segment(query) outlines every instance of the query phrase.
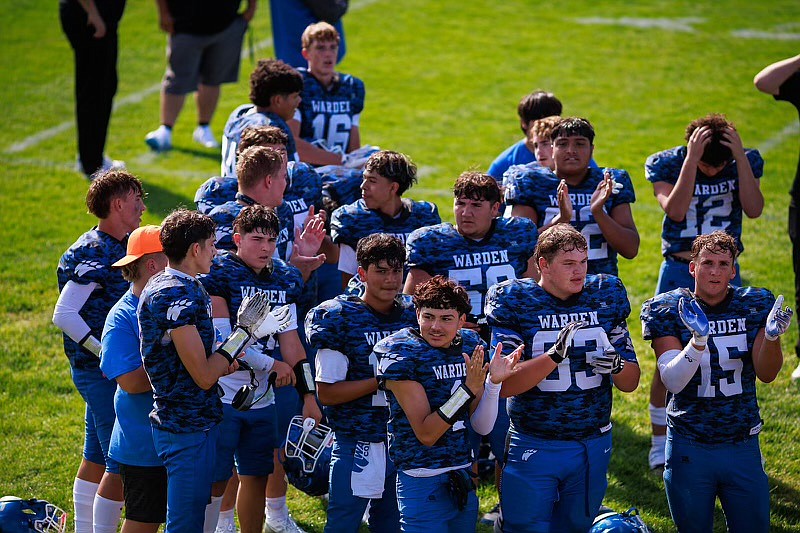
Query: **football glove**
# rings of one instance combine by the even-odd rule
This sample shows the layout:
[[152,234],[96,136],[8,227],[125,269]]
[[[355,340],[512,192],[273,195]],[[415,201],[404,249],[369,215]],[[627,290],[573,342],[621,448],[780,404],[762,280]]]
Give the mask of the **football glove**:
[[614,347],[606,347],[600,355],[593,356],[589,362],[595,374],[617,374],[622,371],[625,365],[625,361],[621,357]]
[[342,162],[342,166],[353,169],[361,169],[372,155],[380,150],[377,146],[366,145],[349,153],[343,155]]
[[287,328],[291,321],[291,314],[289,305],[284,305],[269,312],[268,314],[258,327],[252,332],[252,336],[256,339],[261,339],[282,332]]
[[788,306],[782,309],[784,299],[784,295],[779,295],[774,304],[767,318],[765,328],[765,338],[769,341],[774,341],[788,330],[790,326],[793,314],[793,310]]
[[682,297],[678,303],[678,313],[683,323],[692,334],[693,338],[692,342],[697,347],[702,349],[707,343],[709,332],[709,322],[704,312],[697,301],[693,299],[689,300]]
[[586,321],[581,320],[571,322],[564,327],[559,333],[555,344],[548,350],[544,353],[549,357],[557,364],[559,364],[568,357],[568,349],[577,330],[589,324]]

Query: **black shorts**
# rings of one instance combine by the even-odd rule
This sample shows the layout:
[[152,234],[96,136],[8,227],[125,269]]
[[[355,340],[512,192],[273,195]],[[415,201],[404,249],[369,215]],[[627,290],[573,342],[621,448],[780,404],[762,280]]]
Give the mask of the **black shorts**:
[[147,523],[162,523],[166,522],[167,496],[167,475],[166,468],[162,466],[152,467],[145,467],[120,464],[120,475],[122,480],[127,519],[138,522]]

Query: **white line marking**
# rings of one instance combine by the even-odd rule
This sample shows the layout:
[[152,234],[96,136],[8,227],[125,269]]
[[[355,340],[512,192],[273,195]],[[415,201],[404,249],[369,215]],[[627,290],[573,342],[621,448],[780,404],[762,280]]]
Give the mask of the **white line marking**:
[[692,33],[696,31],[691,24],[699,24],[705,22],[704,18],[693,17],[672,19],[666,18],[640,18],[628,17],[614,18],[592,17],[574,19],[577,23],[588,25],[614,25],[645,29],[658,29],[672,31]]
[[756,147],[762,155],[777,147],[785,141],[789,137],[800,133],[800,124],[796,121],[792,121],[779,132]]
[[800,40],[800,33],[780,32],[774,32],[755,30],[744,29],[742,30],[734,30],[730,32],[732,36],[741,38],[750,39],[774,40],[779,41],[793,41]]

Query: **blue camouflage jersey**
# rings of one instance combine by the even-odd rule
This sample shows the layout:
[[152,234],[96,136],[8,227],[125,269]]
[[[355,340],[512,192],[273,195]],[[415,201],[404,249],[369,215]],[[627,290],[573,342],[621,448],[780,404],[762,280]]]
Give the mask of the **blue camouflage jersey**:
[[[460,330],[460,342],[447,349],[434,348],[423,339],[417,329],[406,328],[378,342],[373,348],[378,360],[378,377],[383,380],[404,381],[416,381],[423,386],[432,412],[446,403],[456,389],[465,381],[466,367],[462,353],[471,355],[478,344],[486,346],[477,333],[466,329]],[[431,470],[469,465],[472,460],[470,447],[467,438],[466,423],[470,414],[466,409],[461,418],[431,447],[423,445],[417,438],[404,412],[393,394],[387,390],[390,412],[388,427],[390,455],[398,470],[427,469]]]
[[230,201],[234,201],[238,190],[238,178],[231,176],[211,177],[203,183],[197,190],[194,199],[196,205],[197,211],[203,214],[209,214],[216,207]]
[[[635,203],[635,192],[629,175],[626,171],[612,168],[590,168],[583,182],[575,186],[569,186],[569,195],[573,205],[573,216],[570,223],[583,234],[588,243],[588,273],[593,274],[603,273],[617,275],[617,252],[609,246],[591,212],[591,197],[598,185],[603,179],[605,170],[610,171],[615,181],[623,186],[620,192],[612,195],[606,203],[604,208],[609,214],[618,205]],[[505,202],[509,205],[525,205],[533,208],[537,214],[539,228],[549,224],[559,212],[557,196],[557,189],[561,180],[548,168],[533,164],[513,166],[504,174]]]
[[293,117],[300,122],[300,137],[309,142],[320,139],[324,140],[329,147],[337,146],[347,153],[349,147],[351,128],[358,125],[359,116],[364,107],[365,93],[364,83],[359,79],[349,74],[337,73],[331,87],[327,89],[305,68],[297,68],[303,77],[304,86],[301,94],[302,100]]
[[[724,301],[715,307],[710,307],[698,300],[709,321],[710,333],[707,345],[710,356],[701,358],[700,367],[683,390],[676,394],[670,394],[667,411],[669,426],[678,433],[700,442],[711,443],[736,442],[759,432],[762,422],[756,396],[755,371],[752,358],[753,345],[760,329],[765,327],[766,319],[775,301],[771,292],[760,288],[731,286]],[[681,297],[692,299],[693,295],[688,289],[682,288],[660,294],[643,303],[641,313],[643,337],[647,340],[663,337],[677,337],[685,347],[693,336],[681,320],[678,311],[678,302]]]
[[[691,250],[692,241],[699,235],[711,233],[716,230],[722,230],[735,237],[740,253],[744,248],[741,241],[742,223],[742,208],[739,196],[739,180],[735,161],[731,161],[714,178],[708,178],[698,170],[696,176],[693,196],[684,220],[677,222],[664,215],[662,226],[662,252],[664,256]],[[653,183],[664,182],[674,186],[678,180],[687,152],[686,146],[681,146],[653,154],[647,158],[645,169],[647,180]],[[755,178],[759,179],[763,174],[764,162],[758,151],[747,149],[746,154]]]
[[323,202],[326,207],[333,206],[333,211],[337,208],[357,201],[361,196],[361,191],[360,187],[363,180],[363,170],[359,169],[351,169],[343,166],[335,165],[327,165],[316,169],[321,176],[323,181]]
[[484,318],[484,300],[489,287],[505,280],[522,278],[527,269],[528,261],[533,254],[537,240],[537,227],[527,218],[513,217],[495,219],[489,232],[482,240],[475,240],[462,236],[452,224],[445,223],[416,230],[410,235],[406,244],[408,268],[420,269],[432,276],[443,275],[455,280],[467,290],[472,306],[470,321],[475,322]]
[[216,336],[211,314],[211,299],[199,281],[168,267],[164,272],[157,274],[150,279],[141,294],[138,311],[143,365],[153,387],[154,408],[150,415],[152,426],[173,433],[187,433],[207,430],[222,421],[222,406],[215,386],[205,391],[197,385],[182,362],[170,337],[171,330],[186,326],[195,326],[202,342],[206,357],[212,356]]
[[549,375],[537,385],[524,393],[509,398],[507,407],[513,428],[522,433],[540,438],[560,440],[578,440],[596,436],[609,430],[612,404],[612,381],[609,375],[594,374],[589,362],[593,356],[602,354],[605,348],[613,346],[624,360],[633,363],[637,361],[626,323],[630,308],[625,288],[619,278],[609,275],[587,275],[583,291],[564,301],[551,295],[530,279],[507,281],[492,287],[487,296],[486,312],[488,323],[493,328],[492,345],[503,342],[503,352],[507,354],[524,342],[525,348],[521,361],[542,356],[555,342],[561,329],[574,320],[585,320],[589,324],[576,332],[568,357]]
[[229,117],[224,127],[221,151],[222,156],[221,167],[221,175],[236,177],[237,150],[243,131],[249,127],[274,126],[285,132],[289,140],[286,148],[289,160],[298,160],[294,137],[286,121],[273,112],[260,113],[254,104],[243,104],[236,108]]
[[[302,276],[297,268],[277,258],[273,258],[271,268],[266,268],[259,273],[255,272],[233,252],[222,252],[215,257],[210,272],[198,278],[211,296],[219,296],[226,301],[232,326],[234,326],[238,310],[244,297],[254,295],[260,292],[265,293],[273,309],[284,305],[296,305],[303,288]],[[262,344],[267,355],[271,355],[275,345],[274,337]],[[296,322],[286,330],[296,329]],[[292,314],[296,316],[296,308]]]
[[[347,375],[344,381],[356,381],[376,377],[377,359],[372,350],[376,342],[402,329],[416,324],[416,316],[411,296],[398,295],[393,309],[387,314],[378,313],[358,297],[340,296],[322,303],[308,313],[305,320],[306,337],[311,348],[317,350],[332,350],[342,353],[347,359]],[[386,439],[386,426],[389,415],[385,392],[380,390],[372,394],[338,405],[324,406],[325,416],[336,433],[359,441],[380,442]]]
[[[235,200],[227,202],[212,209],[208,214],[216,224],[215,234],[216,238],[215,247],[220,250],[235,251],[236,247],[233,241],[233,222],[245,206],[258,204],[254,199],[237,192]],[[278,236],[275,257],[288,259],[291,255],[294,237],[294,216],[289,206],[284,201],[275,211],[280,221],[281,228]]]
[[[98,284],[78,313],[90,329],[91,334],[100,341],[106,317],[113,306],[128,291],[129,283],[124,280],[119,270],[110,266],[126,255],[127,236],[122,242],[95,227],[81,236],[61,257],[57,269],[57,276],[59,292],[63,290],[65,285],[70,281],[77,284],[86,285],[93,283]],[[72,367],[80,369],[99,368],[99,358],[63,333],[64,350]]]

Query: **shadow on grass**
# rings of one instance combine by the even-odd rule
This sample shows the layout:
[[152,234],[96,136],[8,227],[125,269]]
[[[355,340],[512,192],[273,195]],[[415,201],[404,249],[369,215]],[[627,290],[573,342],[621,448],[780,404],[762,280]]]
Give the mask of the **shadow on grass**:
[[173,146],[173,152],[179,153],[195,157],[203,158],[212,160],[220,163],[221,155],[219,150],[196,148],[189,147]]
[[163,219],[171,212],[178,207],[181,206],[191,209],[195,209],[196,207],[192,198],[176,193],[159,185],[149,181],[144,180],[144,188],[148,195],[146,202],[147,208],[150,213],[157,215],[159,219]]

